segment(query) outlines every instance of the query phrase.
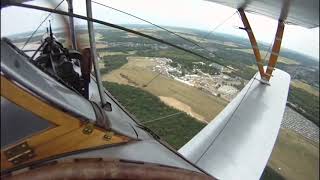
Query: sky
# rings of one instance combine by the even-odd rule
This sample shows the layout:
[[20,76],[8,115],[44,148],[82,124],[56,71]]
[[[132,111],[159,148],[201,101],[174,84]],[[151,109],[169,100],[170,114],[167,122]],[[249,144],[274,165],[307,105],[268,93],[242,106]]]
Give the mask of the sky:
[[[241,21],[235,9],[224,6],[214,3],[202,0],[96,0],[96,1],[132,14],[145,19],[159,25],[185,27],[210,31],[223,22],[226,22],[214,31],[221,32],[248,38],[246,32],[235,27],[243,26]],[[46,16],[49,13],[40,11],[16,7],[10,7],[1,10],[1,36],[5,36],[27,31],[33,31]],[[293,25],[286,25],[282,42],[282,46],[319,59],[319,28],[309,29]],[[247,16],[257,40],[262,41],[269,44],[274,42],[273,41],[277,25],[277,21],[263,16],[247,13]],[[93,4],[93,17],[105,21],[117,24],[125,24],[129,23],[138,24],[144,24],[141,21],[115,11]],[[74,0],[74,13],[86,15],[85,4],[85,0]],[[47,3],[47,1],[41,0],[36,2],[31,2],[31,4],[39,5],[51,8],[60,2],[56,0],[52,2],[53,5]],[[53,22],[53,26],[62,26],[56,15],[49,18]],[[65,0],[59,8],[63,10],[67,10],[67,4]],[[85,24],[86,22],[82,20],[75,20],[75,24]],[[45,29],[47,22],[39,29]]]

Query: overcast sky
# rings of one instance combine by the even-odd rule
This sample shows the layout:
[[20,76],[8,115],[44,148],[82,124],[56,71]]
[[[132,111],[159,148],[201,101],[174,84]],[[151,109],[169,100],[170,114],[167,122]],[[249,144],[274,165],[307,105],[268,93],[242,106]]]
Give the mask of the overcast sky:
[[[230,19],[216,30],[216,32],[223,32],[248,38],[246,32],[235,28],[237,26],[242,26],[242,23],[235,9],[202,0],[95,0],[102,3],[127,12],[143,18],[156,24],[200,29],[210,31],[233,14],[234,14]],[[34,30],[45,17],[49,13],[33,10],[15,7],[10,7],[1,10],[1,36],[4,36],[17,33]],[[309,29],[292,25],[286,25],[283,40],[282,46],[311,56],[319,59],[319,28]],[[262,41],[270,44],[273,40],[277,25],[277,21],[262,16],[247,13],[247,15],[257,40]],[[93,4],[93,16],[98,19],[118,24],[129,23],[143,23],[143,22],[98,5]],[[85,0],[74,0],[74,12],[80,14],[85,15]],[[59,3],[55,0],[52,5],[43,0],[39,2],[32,2],[30,3],[48,7],[52,7]],[[54,22],[54,26],[59,26],[58,18],[54,16],[50,19]],[[61,6],[61,10],[67,10],[67,3],[63,2]],[[83,21],[76,21],[77,24],[86,23]],[[40,28],[44,30],[47,24]]]

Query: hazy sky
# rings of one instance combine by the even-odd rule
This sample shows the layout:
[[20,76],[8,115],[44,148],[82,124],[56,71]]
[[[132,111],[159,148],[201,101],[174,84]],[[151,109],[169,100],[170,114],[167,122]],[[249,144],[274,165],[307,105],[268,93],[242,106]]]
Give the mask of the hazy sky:
[[[205,30],[211,30],[233,14],[237,10],[225,6],[201,0],[95,0],[107,5],[114,7],[143,18],[156,24],[163,25],[176,26],[200,29]],[[21,32],[34,30],[48,13],[39,11],[15,7],[10,7],[1,10],[1,36],[4,36]],[[282,46],[314,57],[319,58],[319,28],[309,29],[292,25],[286,25],[283,40]],[[247,13],[247,15],[257,40],[262,41],[270,44],[273,40],[277,25],[277,21],[262,16]],[[98,19],[118,24],[129,23],[143,23],[143,22],[98,5],[93,4],[93,16]],[[246,32],[235,28],[237,26],[242,26],[242,23],[237,13],[236,13],[225,23],[216,30],[216,32],[223,32],[248,38]],[[74,12],[80,14],[85,15],[85,0],[74,0]],[[57,18],[54,16],[52,19],[54,25],[59,27]],[[65,1],[61,6],[62,10],[67,10],[67,3]],[[49,4],[42,0],[39,5],[49,7]],[[77,24],[86,22],[83,21],[76,21]],[[59,1],[54,1],[55,6]],[[39,4],[38,0],[37,3],[32,2],[32,4]],[[44,29],[47,24],[41,28]]]

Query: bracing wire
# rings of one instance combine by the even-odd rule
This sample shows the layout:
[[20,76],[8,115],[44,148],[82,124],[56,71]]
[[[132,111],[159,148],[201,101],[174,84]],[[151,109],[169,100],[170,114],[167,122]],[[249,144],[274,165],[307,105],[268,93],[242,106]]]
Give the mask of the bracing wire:
[[142,18],[138,17],[134,15],[123,11],[112,7],[110,6],[105,5],[94,1],[92,1],[92,2],[105,7],[122,13],[130,16],[145,22],[161,29],[178,37],[199,47],[200,48],[204,49],[204,47],[202,47],[198,44],[195,42],[180,35],[172,31],[168,30],[168,29],[153,23],[149,21]]
[[266,59],[269,54],[269,52],[271,49],[272,43],[270,43],[268,49],[264,58],[263,57],[263,61],[264,63]]
[[[27,45],[34,35],[46,20],[51,16],[52,12],[50,12],[46,17],[38,26],[32,33],[25,43],[24,44],[22,48],[20,49],[22,50],[24,49],[26,45]],[[63,0],[53,9],[57,9],[64,1],[65,0]]]
[[[47,8],[45,7],[36,6],[28,4],[23,4],[10,1],[6,3],[8,4],[6,5],[11,5],[21,7],[35,9],[43,11],[51,12],[57,14],[64,15],[81,19],[97,23],[103,25],[107,26],[121,30],[138,35],[155,41],[160,43],[165,44],[178,49],[194,55],[207,60],[212,61],[228,69],[232,70],[232,69],[221,63],[213,60],[205,56],[198,53],[174,44],[166,41],[162,39],[157,38],[143,33],[132,29],[127,28],[122,26],[96,19],[87,17],[82,15],[71,13],[59,10]],[[217,57],[221,59],[223,59],[223,58],[214,53],[210,52],[213,54]]]
[[296,67],[294,73],[291,77],[291,80],[294,80],[298,74],[299,71],[301,67],[300,65],[297,65],[297,69]]
[[151,120],[143,122],[141,122],[141,124],[145,124],[158,121],[163,119],[171,117],[179,114],[183,113],[185,112],[179,112],[175,113],[165,116]]
[[[167,32],[176,36],[204,50],[210,54],[214,54],[216,56],[221,59],[224,59],[216,54],[210,51],[204,47],[201,46],[197,43],[176,33],[172,31],[168,30],[168,29],[144,19],[132,14],[121,10],[101,3],[95,1],[91,1],[91,2],[99,5],[116,11],[127,15],[135,18],[152,25]],[[201,38],[203,39],[207,37],[217,29],[225,23],[234,16],[237,11],[234,12],[234,13],[223,21],[211,31],[203,37]],[[154,77],[148,82],[143,86],[146,87],[155,79],[161,74],[159,73]]]
[[144,85],[144,87],[146,87],[154,80],[162,73],[159,73],[155,76]]
[[138,17],[134,15],[123,11],[118,9],[114,8],[113,7],[102,4],[95,1],[92,1],[92,2],[105,7],[122,13],[130,16],[145,22],[161,29],[178,37],[190,43],[191,43],[196,46],[210,53],[214,53],[205,48],[201,46],[197,43],[176,33],[172,31],[168,30],[168,29],[161,26],[153,23],[149,21],[142,18]]
[[232,15],[228,17],[215,27],[209,32],[201,38],[204,39],[208,37],[214,32],[221,26],[224,24],[230,19],[238,12],[236,10]]
[[[145,22],[161,29],[178,37],[190,43],[191,43],[196,46],[203,50],[205,50],[207,53],[212,54],[221,59],[223,59],[222,57],[213,52],[212,52],[206,48],[191,40],[182,36],[159,25],[153,23],[149,21],[134,15],[121,10],[115,8],[110,6],[105,5],[95,1],[91,1],[94,3],[110,9],[117,11],[135,18]],[[232,17],[237,11],[234,13],[224,21],[221,25],[222,25]],[[218,64],[227,68],[226,66],[216,62]]]

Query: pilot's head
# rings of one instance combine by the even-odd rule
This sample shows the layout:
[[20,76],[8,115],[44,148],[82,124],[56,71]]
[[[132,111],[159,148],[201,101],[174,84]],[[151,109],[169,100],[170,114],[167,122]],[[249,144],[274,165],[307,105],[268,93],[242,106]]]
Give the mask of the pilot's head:
[[92,67],[92,59],[91,52],[90,48],[85,48],[81,50],[82,59],[80,63],[81,65],[81,67],[82,75],[86,74],[90,74]]
[[87,59],[92,61],[92,57],[93,58],[91,54],[91,49],[89,48],[85,48],[81,50],[81,54],[83,58]]

